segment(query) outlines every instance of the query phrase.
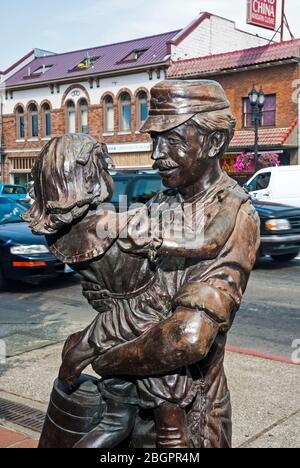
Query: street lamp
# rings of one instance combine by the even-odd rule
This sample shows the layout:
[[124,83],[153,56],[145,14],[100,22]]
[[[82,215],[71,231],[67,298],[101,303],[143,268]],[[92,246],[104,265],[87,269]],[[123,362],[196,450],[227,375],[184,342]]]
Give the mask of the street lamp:
[[258,93],[254,85],[252,90],[249,94],[249,100],[252,108],[251,113],[251,122],[254,127],[255,131],[255,142],[254,151],[255,159],[254,163],[255,171],[256,173],[258,169],[258,164],[259,142],[259,129],[262,125],[262,113],[265,102],[265,95],[262,89],[262,87]]

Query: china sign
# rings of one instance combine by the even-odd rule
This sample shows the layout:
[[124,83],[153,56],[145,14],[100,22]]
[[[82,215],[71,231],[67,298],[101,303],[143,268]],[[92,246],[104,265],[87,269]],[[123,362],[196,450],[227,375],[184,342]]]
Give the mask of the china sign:
[[248,0],[248,14],[247,23],[250,24],[262,27],[267,29],[276,30],[276,14],[277,0]]

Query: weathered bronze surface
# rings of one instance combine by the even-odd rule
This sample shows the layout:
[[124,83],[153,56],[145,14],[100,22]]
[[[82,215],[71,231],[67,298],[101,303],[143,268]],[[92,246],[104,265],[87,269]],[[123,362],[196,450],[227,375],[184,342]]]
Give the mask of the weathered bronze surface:
[[[95,426],[86,424],[73,445],[77,448],[112,448],[126,442],[133,447],[186,448],[231,448],[231,411],[230,398],[223,366],[226,338],[240,305],[259,248],[259,219],[245,191],[221,171],[219,160],[227,149],[234,132],[235,122],[228,102],[220,85],[212,81],[165,81],[153,87],[149,116],[141,131],[150,133],[154,143],[153,160],[169,190],[158,194],[146,205],[118,215],[107,203],[113,192],[113,182],[108,170],[111,161],[104,145],[85,135],[69,135],[53,139],[42,151],[33,170],[35,203],[25,216],[35,234],[46,234],[50,250],[61,260],[70,265],[82,276],[83,294],[98,314],[92,324],[83,331],[69,337],[64,348],[59,380],[75,398],[80,374],[90,363],[98,375],[99,405],[106,405],[100,421]],[[55,447],[57,439],[68,448],[72,444],[64,432],[69,430],[70,418],[65,422],[50,404],[51,420],[59,421],[59,434],[57,424],[45,424],[40,447]]]

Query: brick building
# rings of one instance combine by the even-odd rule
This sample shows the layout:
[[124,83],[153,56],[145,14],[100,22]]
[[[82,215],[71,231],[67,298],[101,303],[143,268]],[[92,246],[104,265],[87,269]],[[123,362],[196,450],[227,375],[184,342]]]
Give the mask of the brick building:
[[279,154],[282,164],[300,164],[299,138],[300,128],[298,116],[300,107],[299,89],[300,81],[300,40],[291,40],[286,42],[245,49],[229,53],[218,54],[192,59],[173,62],[168,71],[168,78],[189,79],[207,78],[217,80],[223,86],[231,104],[233,112],[237,120],[237,129],[229,150],[223,161],[224,166],[229,172],[234,173],[234,164],[237,154],[248,152],[253,152],[254,142],[254,133],[251,123],[251,106],[249,102],[248,95],[254,84],[258,89],[262,87],[266,95],[266,100],[263,112],[263,125],[259,132],[260,152],[275,152]]
[[232,21],[207,13],[203,13],[184,29],[120,43],[61,54],[56,54],[38,50],[32,51],[7,70],[0,73],[2,80],[2,103],[0,117],[0,137],[1,181],[24,184],[28,182],[33,162],[42,147],[51,137],[70,132],[78,132],[89,133],[107,144],[118,168],[151,168],[151,143],[149,137],[138,132],[148,113],[150,90],[158,81],[165,79],[170,62],[232,51],[242,47],[254,47],[267,43],[266,39],[238,30]]

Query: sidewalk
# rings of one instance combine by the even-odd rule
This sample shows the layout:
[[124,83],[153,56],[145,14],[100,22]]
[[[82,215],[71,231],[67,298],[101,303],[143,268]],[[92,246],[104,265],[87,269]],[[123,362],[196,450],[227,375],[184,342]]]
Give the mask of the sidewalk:
[[[232,397],[233,411],[233,446],[245,448],[293,448],[300,447],[300,408],[299,385],[299,366],[289,364],[236,353],[227,351],[226,360],[226,370]],[[50,347],[29,352],[18,357],[10,358],[0,377],[0,397],[11,400],[17,399],[30,407],[46,410],[53,381],[56,376],[60,361],[61,345],[55,345]],[[9,426],[6,430],[0,427],[0,447],[17,446],[22,447],[36,446],[36,442],[30,439],[29,435],[24,435],[24,431],[20,429],[20,434],[14,434]]]
[[0,426],[0,448],[15,448],[32,449],[37,447],[38,442],[30,438],[26,435],[16,432]]

